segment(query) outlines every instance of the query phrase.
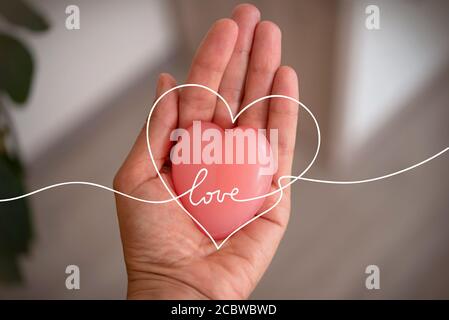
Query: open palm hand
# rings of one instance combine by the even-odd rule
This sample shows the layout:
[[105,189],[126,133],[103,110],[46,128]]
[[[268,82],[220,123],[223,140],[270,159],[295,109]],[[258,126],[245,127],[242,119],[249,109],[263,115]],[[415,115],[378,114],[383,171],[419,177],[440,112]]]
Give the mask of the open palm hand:
[[[174,201],[163,204],[149,204],[132,200],[118,195],[116,199],[121,235],[128,275],[128,298],[190,299],[194,298],[229,299],[247,298],[255,287],[271,261],[286,228],[290,212],[290,191],[287,187],[279,204],[272,210],[236,233],[218,250]],[[232,19],[221,19],[212,26],[196,53],[186,82],[202,84],[220,93],[228,102],[234,115],[241,108],[257,98],[271,94],[280,94],[298,98],[298,81],[295,73],[290,67],[281,67],[281,34],[279,28],[271,22],[260,22],[260,12],[252,5],[240,5],[234,9]],[[155,161],[165,180],[171,185],[170,167],[166,164],[169,157],[170,144],[169,137],[171,131],[178,127],[186,128],[195,120],[211,121],[224,128],[234,127],[224,105],[212,94],[201,88],[186,88],[174,91],[163,98],[151,117],[149,135]],[[298,107],[292,102],[274,99],[261,102],[246,111],[239,117],[237,125],[244,125],[256,128],[278,128],[278,170],[273,179],[273,190],[277,188],[278,177],[290,174],[295,141]],[[145,130],[142,130],[133,148],[114,180],[115,189],[141,199],[162,200],[170,197],[152,165],[148,155]],[[162,74],[158,81],[157,96],[175,86],[175,81],[169,74]],[[268,208],[278,200],[279,193],[266,199],[262,209]]]

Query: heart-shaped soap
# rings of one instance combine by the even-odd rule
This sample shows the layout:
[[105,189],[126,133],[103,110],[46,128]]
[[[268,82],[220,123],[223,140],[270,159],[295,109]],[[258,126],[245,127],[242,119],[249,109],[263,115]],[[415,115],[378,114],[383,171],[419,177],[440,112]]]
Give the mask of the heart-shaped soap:
[[225,238],[240,226],[255,216],[265,201],[265,197],[244,202],[235,200],[249,199],[263,195],[269,192],[272,181],[273,154],[269,143],[265,136],[263,131],[248,127],[238,127],[224,130],[215,124],[208,122],[195,121],[190,128],[180,131],[171,138],[177,142],[171,150],[172,177],[176,194],[181,195],[180,200],[185,209],[200,223],[215,240],[220,240]]

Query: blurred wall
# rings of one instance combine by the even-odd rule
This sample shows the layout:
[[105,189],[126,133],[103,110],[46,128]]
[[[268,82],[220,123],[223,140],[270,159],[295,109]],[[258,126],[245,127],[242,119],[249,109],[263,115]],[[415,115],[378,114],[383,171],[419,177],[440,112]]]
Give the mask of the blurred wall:
[[[20,36],[24,38],[34,53],[36,68],[31,97],[24,108],[12,108],[24,160],[29,164],[38,158],[52,146],[101,110],[112,95],[125,90],[149,69],[154,68],[171,55],[176,47],[175,35],[170,12],[166,2],[161,0],[135,0],[130,3],[118,0],[100,1],[79,0],[69,1],[50,0],[42,1],[35,0],[30,2],[50,21],[51,26],[48,32],[38,35],[18,30]],[[68,5],[77,5],[80,9],[81,30],[66,30],[65,23],[67,16],[65,10]]]
[[[368,143],[391,118],[400,116],[405,109],[413,107],[417,92],[424,94],[430,84],[434,84],[449,63],[449,39],[447,35],[449,16],[449,2],[443,0],[421,1],[381,1],[341,1],[339,8],[339,27],[337,37],[337,53],[335,57],[334,96],[335,119],[333,123],[334,149],[335,158],[342,163],[351,164],[351,159],[357,158],[363,150],[363,145]],[[365,26],[365,8],[371,4],[376,4],[380,10],[380,30],[368,30]],[[422,108],[432,112],[437,111],[430,109],[423,100]],[[427,130],[423,126],[422,135]]]

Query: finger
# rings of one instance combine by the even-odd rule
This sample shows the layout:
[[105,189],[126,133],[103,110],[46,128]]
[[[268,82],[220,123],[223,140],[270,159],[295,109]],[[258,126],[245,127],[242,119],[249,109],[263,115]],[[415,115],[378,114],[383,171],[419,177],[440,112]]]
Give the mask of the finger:
[[[153,112],[150,120],[149,133],[149,139],[151,143],[151,148],[158,170],[160,170],[168,156],[171,144],[169,139],[171,131],[177,127],[178,107],[178,94],[176,90],[169,93],[160,100]],[[157,176],[157,172],[151,161],[148,151],[146,136],[146,123],[140,132],[127,158],[117,174],[114,183],[121,191],[132,190],[142,183]],[[156,92],[156,99],[162,95],[162,94],[176,85],[175,79],[170,74],[161,74],[159,77]]]
[[[267,128],[270,140],[273,140],[272,134],[277,133],[277,159],[278,168],[273,181],[277,184],[278,178],[284,175],[290,175],[294,154],[299,106],[293,101],[282,98],[272,98],[270,102]],[[272,94],[289,96],[298,100],[299,98],[298,78],[295,71],[291,68],[286,66],[281,66],[276,73],[273,84]],[[273,141],[270,141],[272,147],[276,147]],[[288,181],[283,181],[284,185]]]
[[[277,170],[273,177],[273,181],[274,185],[270,191],[274,191],[279,188],[278,181],[279,177],[291,174],[291,170],[294,153],[299,107],[296,102],[282,98],[271,98],[269,107],[267,128],[271,146],[277,149]],[[290,214],[290,186],[281,193],[274,194],[266,199],[260,211],[262,212],[271,208],[277,203],[276,206],[251,224],[244,228],[245,232],[251,235],[252,238],[257,239],[268,246],[273,245],[273,253],[282,236],[284,232],[288,222]],[[298,78],[295,71],[291,67],[282,66],[277,71],[273,82],[272,95],[283,95],[298,99],[299,95]],[[273,134],[277,134],[278,143],[275,145]],[[285,185],[290,180],[282,180],[282,185]]]
[[[256,28],[254,42],[250,59],[245,89],[245,93],[242,106],[243,107],[256,99],[270,94],[272,88],[272,84],[275,73],[280,64],[281,56],[281,31],[277,25],[268,21],[262,21]],[[268,99],[256,104],[243,113],[239,118],[238,124],[249,126],[256,128],[265,128],[267,121]]]
[[[172,143],[170,140],[170,135],[173,130],[177,128],[178,122],[178,91],[176,90],[169,93],[160,100],[154,111],[150,120],[149,131],[149,140],[151,143],[151,150],[157,166],[157,170],[159,171],[168,158]],[[160,83],[157,89],[157,98],[167,91],[176,86],[176,81],[170,74],[162,74]],[[156,170],[150,172],[150,176],[156,176],[157,174]]]
[[[241,4],[235,8],[232,15],[232,19],[237,23],[239,31],[235,47],[233,53],[225,71],[220,85],[219,92],[228,103],[234,116],[237,113],[243,97],[244,87],[252,43],[256,26],[260,19],[260,12],[255,6],[248,4]],[[228,110],[225,104],[219,98],[215,111],[214,118],[214,122],[223,128],[228,128],[232,127],[232,121]]]
[[[211,28],[200,46],[193,60],[191,68],[187,79],[187,83],[201,84],[217,91],[219,87],[222,77],[233,51],[238,34],[238,26],[232,19],[220,19]],[[190,126],[193,120],[212,121],[217,98],[215,95],[202,88],[185,88],[180,94],[179,126],[183,128]]]

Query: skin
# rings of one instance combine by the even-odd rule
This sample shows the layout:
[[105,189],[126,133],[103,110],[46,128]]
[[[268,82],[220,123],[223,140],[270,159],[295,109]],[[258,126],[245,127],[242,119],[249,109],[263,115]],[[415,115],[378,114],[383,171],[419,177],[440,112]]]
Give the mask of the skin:
[[[288,223],[290,212],[290,189],[287,188],[279,205],[235,234],[217,251],[212,243],[174,201],[166,204],[147,204],[116,195],[116,202],[121,236],[128,276],[128,299],[245,299],[249,297],[273,258]],[[298,98],[298,80],[295,71],[289,67],[281,66],[281,33],[278,26],[268,21],[260,22],[260,13],[256,7],[245,4],[235,7],[231,19],[221,19],[214,23],[198,49],[191,66],[186,83],[199,83],[218,91],[229,103],[234,113],[254,99],[271,94],[280,94]],[[176,127],[187,127],[195,120],[212,121],[226,129],[233,126],[225,108],[213,95],[201,88],[189,88],[184,90],[177,90],[163,98],[151,117],[149,136],[157,166],[165,180],[171,185],[170,167],[166,165],[170,151],[169,134]],[[298,110],[298,106],[290,101],[272,98],[249,109],[238,120],[238,124],[259,128],[275,128],[279,130],[278,170],[273,179],[273,190],[277,188],[276,182],[279,176],[290,175],[294,151]],[[150,162],[146,144],[145,129],[142,129],[130,153],[114,179],[114,189],[143,199],[162,200],[170,197]],[[156,97],[175,86],[177,82],[168,74],[161,74],[158,80]],[[265,200],[262,210],[272,205],[277,199],[278,194]]]

